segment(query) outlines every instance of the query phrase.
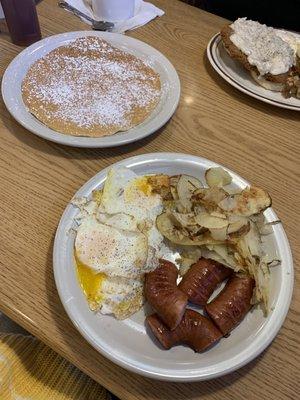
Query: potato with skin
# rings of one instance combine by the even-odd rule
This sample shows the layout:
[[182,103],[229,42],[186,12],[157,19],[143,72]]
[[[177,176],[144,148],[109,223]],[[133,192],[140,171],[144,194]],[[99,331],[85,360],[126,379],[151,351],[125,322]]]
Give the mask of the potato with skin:
[[221,167],[213,167],[206,170],[205,174],[205,178],[207,183],[209,187],[217,186],[218,187],[222,187],[228,185],[232,182],[232,178],[230,174],[225,170]]
[[205,350],[219,340],[223,335],[213,323],[207,318],[193,310],[187,309],[185,312],[181,322],[174,331],[168,329],[158,316],[157,314],[153,314],[147,317],[146,321],[155,336],[165,349],[169,349],[175,345],[182,343],[186,344],[196,352],[200,352]]
[[145,297],[149,303],[159,315],[166,325],[172,330],[176,328],[180,322],[185,311],[188,300],[187,295],[177,288],[177,284],[178,270],[174,264],[165,260],[160,260],[160,264],[157,269],[147,274],[145,278]]

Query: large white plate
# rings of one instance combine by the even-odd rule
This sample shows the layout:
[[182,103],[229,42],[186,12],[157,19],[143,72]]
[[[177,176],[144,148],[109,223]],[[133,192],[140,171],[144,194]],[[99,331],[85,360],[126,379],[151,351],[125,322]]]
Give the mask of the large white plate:
[[[79,147],[92,147],[96,148],[116,146],[127,144],[143,138],[155,132],[169,120],[177,108],[180,96],[180,82],[176,70],[166,57],[152,47],[141,41],[124,35],[106,32],[86,31],[81,31],[77,32],[70,32],[49,37],[34,44],[22,51],[9,65],[4,74],[2,82],[2,94],[6,107],[15,119],[28,130],[46,139],[62,144]],[[113,45],[142,59],[150,62],[153,68],[159,73],[163,89],[161,99],[155,110],[151,114],[143,123],[125,132],[119,132],[114,135],[100,138],[78,137],[59,133],[49,128],[33,116],[26,108],[23,102],[21,92],[21,84],[30,66],[37,60],[52,50],[77,38],[87,36],[98,36],[108,41]]]
[[229,83],[239,90],[255,98],[267,103],[280,107],[300,111],[300,99],[292,98],[285,99],[280,92],[276,92],[268,90],[257,84],[252,78],[249,73],[245,70],[241,64],[231,58],[227,53],[223,45],[220,34],[218,33],[210,41],[207,48],[207,55],[210,62],[215,71]]
[[[66,311],[76,327],[91,345],[109,359],[127,369],[152,378],[174,381],[193,381],[210,379],[230,372],[244,365],[261,353],[271,342],[280,328],[286,316],[291,299],[293,284],[293,268],[291,252],[287,238],[281,224],[275,225],[273,239],[269,235],[267,245],[276,251],[282,262],[281,266],[273,267],[271,274],[271,282],[270,301],[272,309],[268,317],[264,318],[261,311],[257,309],[249,313],[244,320],[232,333],[228,338],[222,340],[213,348],[202,354],[197,354],[187,347],[179,346],[167,351],[158,346],[147,333],[144,324],[146,310],[142,309],[130,318],[123,321],[118,321],[112,317],[91,312],[77,281],[73,257],[74,235],[71,228],[74,227],[73,219],[79,211],[69,203],[62,217],[57,230],[54,246],[54,275],[59,294]],[[153,153],[129,158],[116,164],[129,167],[138,174],[165,173],[170,175],[184,173],[203,178],[206,168],[219,165],[203,158],[177,153]],[[103,186],[109,167],[91,178],[74,196],[90,196],[93,189]],[[244,187],[249,183],[228,169],[232,175],[234,187]],[[266,212],[266,216],[269,221],[278,219],[273,210],[269,208]]]

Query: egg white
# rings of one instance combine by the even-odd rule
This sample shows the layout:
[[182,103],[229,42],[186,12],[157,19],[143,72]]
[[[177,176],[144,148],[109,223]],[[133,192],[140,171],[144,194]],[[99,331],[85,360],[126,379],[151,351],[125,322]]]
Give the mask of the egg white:
[[91,269],[96,273],[104,273],[109,276],[116,276],[128,278],[137,277],[143,273],[143,268],[146,263],[148,255],[148,243],[147,238],[142,232],[121,229],[101,223],[96,218],[94,214],[83,220],[78,228],[75,243],[75,248],[76,254],[80,262]]
[[100,309],[100,313],[110,313],[121,319],[127,317],[138,310],[143,302],[143,280],[144,274],[157,268],[159,258],[169,258],[170,250],[164,243],[164,239],[156,227],[156,218],[163,210],[162,200],[159,194],[153,193],[146,176],[140,177],[128,168],[120,167],[110,170],[101,193],[100,192],[89,201],[81,199],[72,202],[81,210],[76,217],[78,225],[75,241],[75,251],[80,284],[87,298],[91,309],[96,310]]
[[109,214],[124,213],[133,216],[138,223],[148,220],[154,222],[156,218],[163,210],[162,200],[159,194],[152,193],[146,177],[140,177],[132,171],[124,167],[110,169],[103,191],[100,209]]

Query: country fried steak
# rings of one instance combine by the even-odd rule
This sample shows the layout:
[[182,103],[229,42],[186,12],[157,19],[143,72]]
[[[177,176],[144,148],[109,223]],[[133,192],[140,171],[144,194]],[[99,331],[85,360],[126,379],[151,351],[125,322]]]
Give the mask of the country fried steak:
[[224,47],[231,58],[241,63],[246,70],[248,70],[251,75],[256,82],[268,90],[279,91],[286,97],[296,96],[300,98],[300,59],[296,55],[296,64],[290,67],[287,72],[276,74],[267,73],[262,75],[259,71],[256,65],[250,64],[247,55],[232,42],[231,37],[234,33],[234,31],[230,25],[225,25],[221,31],[221,35]]

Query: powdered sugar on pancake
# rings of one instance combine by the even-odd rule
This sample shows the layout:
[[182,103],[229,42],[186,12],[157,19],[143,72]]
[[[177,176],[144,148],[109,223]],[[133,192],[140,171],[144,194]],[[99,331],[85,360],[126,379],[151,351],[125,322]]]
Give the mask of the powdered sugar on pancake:
[[142,122],[151,112],[159,102],[161,94],[161,86],[159,76],[150,66],[134,56],[113,47],[108,43],[96,37],[79,38],[65,46],[57,48],[35,63],[30,69],[24,80],[22,87],[23,98],[30,111],[39,119],[47,125],[60,132],[76,135],[93,136],[100,136],[109,135],[121,130],[125,130]]

